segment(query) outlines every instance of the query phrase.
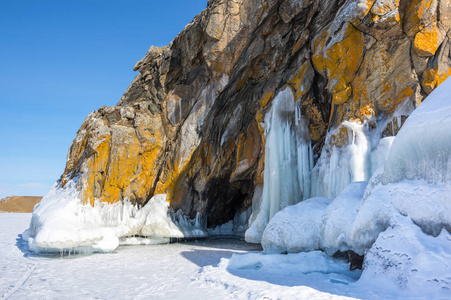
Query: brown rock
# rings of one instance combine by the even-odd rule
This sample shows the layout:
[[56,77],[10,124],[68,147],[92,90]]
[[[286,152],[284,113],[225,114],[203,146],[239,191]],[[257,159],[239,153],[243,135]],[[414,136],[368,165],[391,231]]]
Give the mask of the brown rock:
[[167,193],[172,208],[193,217],[199,212],[206,218],[209,226],[220,224],[232,219],[235,213],[249,207],[255,187],[263,185],[265,137],[265,115],[271,107],[273,99],[282,88],[291,87],[308,128],[317,159],[328,132],[339,127],[332,139],[332,144],[339,147],[348,145],[348,132],[340,123],[350,120],[360,122],[390,116],[401,102],[409,101],[416,106],[422,99],[451,74],[450,45],[446,34],[451,26],[448,0],[416,0],[412,1],[382,0],[339,1],[335,0],[275,1],[214,0],[166,47],[151,47],[145,56],[133,68],[139,72],[117,105],[109,108],[103,107],[86,118],[71,146],[61,184],[65,185],[70,178],[77,178],[83,202],[93,204],[95,200],[111,203],[127,199],[142,206],[156,193]]

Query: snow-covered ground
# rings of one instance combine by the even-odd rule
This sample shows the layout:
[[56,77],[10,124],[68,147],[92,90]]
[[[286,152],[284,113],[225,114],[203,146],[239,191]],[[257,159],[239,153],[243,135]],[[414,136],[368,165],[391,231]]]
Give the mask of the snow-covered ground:
[[320,252],[316,252],[282,255],[263,255],[257,246],[230,239],[202,240],[184,243],[146,246],[121,246],[113,253],[85,255],[70,255],[37,256],[28,252],[26,243],[21,238],[21,234],[29,225],[32,214],[0,214],[0,296],[7,299],[163,299],[342,299],[349,297],[364,298],[396,298],[396,294],[385,293],[382,287],[362,287],[353,281],[360,276],[359,271],[348,271],[348,265],[340,260],[334,260]]

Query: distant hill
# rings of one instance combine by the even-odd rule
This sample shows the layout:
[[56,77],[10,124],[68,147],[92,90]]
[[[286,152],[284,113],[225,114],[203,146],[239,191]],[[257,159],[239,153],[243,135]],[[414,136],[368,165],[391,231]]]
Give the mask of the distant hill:
[[32,213],[34,206],[43,198],[39,196],[11,196],[1,199],[0,200],[0,213],[10,212],[21,213]]

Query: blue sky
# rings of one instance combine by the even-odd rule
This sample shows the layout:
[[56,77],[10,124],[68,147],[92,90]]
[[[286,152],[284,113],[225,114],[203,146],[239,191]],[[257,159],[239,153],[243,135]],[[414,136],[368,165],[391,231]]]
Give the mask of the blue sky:
[[116,104],[136,74],[133,70],[134,64],[145,55],[151,45],[166,46],[189,21],[206,7],[207,0],[126,1],[74,0],[70,1],[0,0],[0,198],[10,195],[44,195],[64,170],[67,152],[78,129],[88,114],[104,105],[111,106]]

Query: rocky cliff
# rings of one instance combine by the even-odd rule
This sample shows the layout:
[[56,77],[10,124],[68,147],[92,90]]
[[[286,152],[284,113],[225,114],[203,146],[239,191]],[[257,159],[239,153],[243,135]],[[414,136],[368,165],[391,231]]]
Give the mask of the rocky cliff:
[[68,153],[66,168],[59,183],[60,188],[76,178],[81,202],[93,205],[97,201],[113,204],[127,200],[142,207],[155,194],[166,193],[174,211],[180,210],[192,219],[199,213],[207,220],[209,227],[227,222],[238,212],[251,207],[255,189],[263,185],[265,162],[265,117],[273,105],[273,100],[282,90],[289,90],[308,130],[305,134],[310,142],[315,164],[323,152],[333,147],[343,148],[352,143],[349,127],[342,125],[347,121],[373,128],[382,120],[386,120],[382,135],[395,135],[404,120],[401,113],[395,114],[400,104],[416,107],[431,91],[448,77],[451,71],[450,43],[451,1],[446,0],[211,0],[206,8],[166,47],[151,47],[144,58],[137,62],[134,69],[139,72],[116,106],[102,108],[90,114],[82,125]]

